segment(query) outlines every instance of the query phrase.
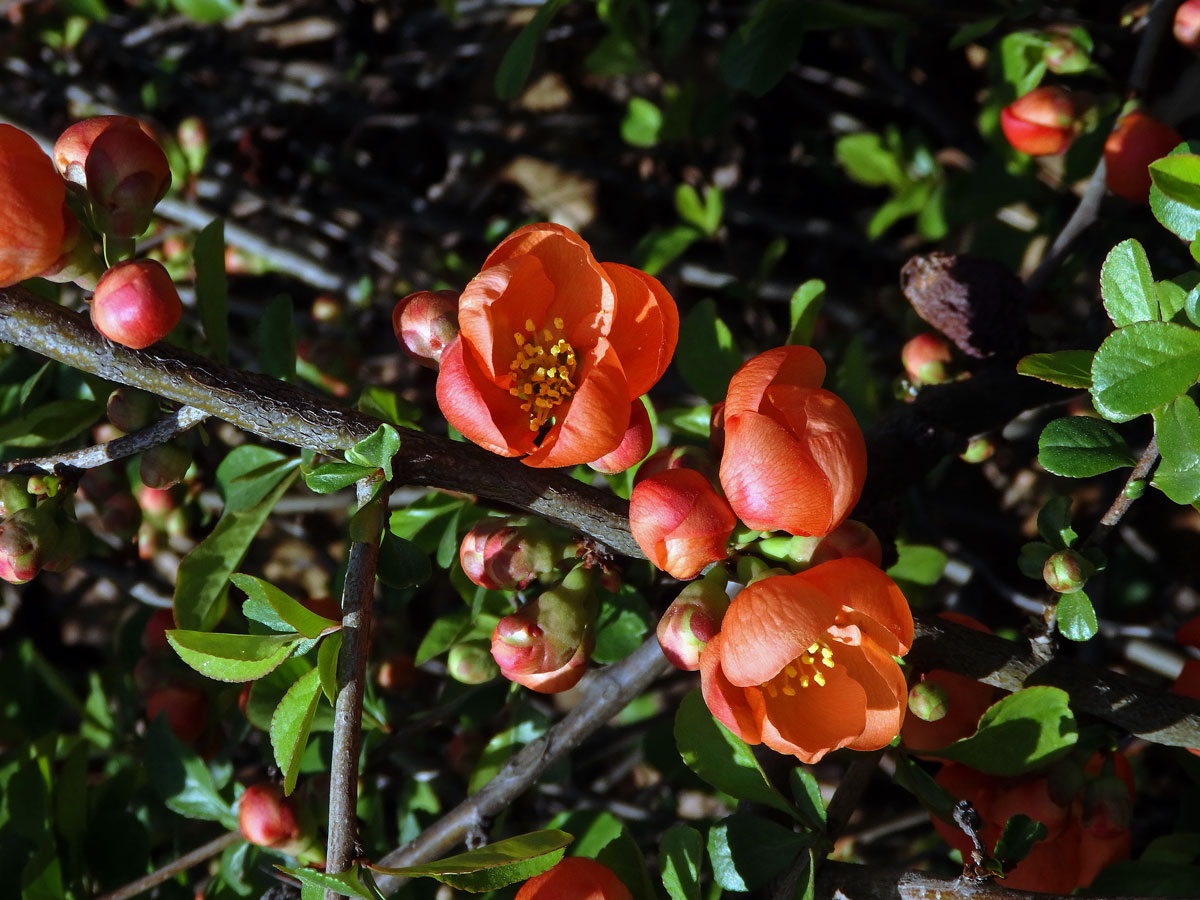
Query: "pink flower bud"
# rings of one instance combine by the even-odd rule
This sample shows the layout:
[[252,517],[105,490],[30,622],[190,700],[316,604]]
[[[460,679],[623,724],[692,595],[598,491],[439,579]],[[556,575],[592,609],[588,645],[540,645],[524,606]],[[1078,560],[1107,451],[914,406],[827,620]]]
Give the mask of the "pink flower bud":
[[46,517],[38,514],[37,508],[30,507],[17,511],[0,522],[0,579],[16,584],[24,583],[35,577],[43,567],[46,546]]
[[429,368],[439,369],[443,350],[458,337],[458,294],[452,291],[421,291],[408,295],[397,302],[392,316],[395,335],[403,351],[416,362]]
[[188,744],[194,743],[203,732],[207,721],[209,706],[207,696],[198,689],[186,687],[169,687],[156,691],[148,696],[146,702],[146,719],[152,722],[161,714],[165,714],[170,728],[179,740]]
[[164,338],[178,323],[182,313],[182,305],[177,291],[170,276],[162,265],[154,260],[143,259],[123,262],[109,269],[99,281],[91,305],[92,320],[97,330],[112,341],[136,349],[144,348]]
[[[396,693],[404,692],[416,685],[418,676],[413,657],[407,653],[396,653],[382,663],[376,675],[376,682],[385,690]],[[334,618],[341,618],[339,610]]]
[[1078,111],[1076,102],[1065,89],[1055,86],[1041,86],[1022,96],[1001,111],[1000,122],[1005,136],[1012,147],[1020,152],[1033,156],[1058,154],[1064,152],[1073,140],[1078,130]]
[[653,443],[654,434],[647,411],[641,400],[637,399],[631,403],[629,424],[619,445],[612,451],[599,459],[588,464],[591,468],[604,474],[615,474],[626,470],[645,458]]
[[583,675],[594,643],[594,624],[597,602],[591,590],[592,574],[578,566],[560,584],[523,605],[517,612],[501,619],[492,634],[491,653],[504,678],[542,693],[557,693],[573,687]]
[[643,462],[634,477],[635,486],[645,479],[662,471],[684,468],[696,470],[711,481],[716,480],[718,473],[718,464],[708,450],[696,446],[686,445],[665,448],[656,452]]
[[479,521],[465,535],[460,546],[460,561],[467,577],[474,583],[484,588],[500,590],[522,589],[540,575],[551,572],[562,555],[563,542],[555,541],[548,527],[537,521],[520,518],[489,517]]
[[238,824],[242,835],[249,843],[274,849],[283,849],[298,839],[301,831],[293,805],[278,786],[267,784],[248,786],[240,799],[238,809]]
[[488,644],[482,641],[470,641],[455,645],[449,652],[447,662],[447,669],[452,678],[462,683],[472,685],[487,683],[500,674],[499,668],[490,651]]
[[861,522],[848,519],[822,539],[812,554],[809,564],[814,565],[834,559],[855,557],[866,560],[876,567],[882,568],[882,548],[878,537],[870,527]]
[[671,604],[661,618],[657,628],[657,637],[664,654],[674,667],[687,671],[698,671],[700,667],[700,655],[706,644],[719,632],[722,618],[730,602],[725,590],[726,580],[724,572],[719,567],[713,570],[715,577],[707,577],[689,584]]
[[1193,51],[1200,51],[1200,0],[1184,0],[1176,10],[1173,23],[1173,33],[1177,41],[1186,48]]
[[1095,571],[1095,565],[1077,551],[1068,549],[1054,553],[1046,560],[1043,570],[1043,577],[1046,584],[1053,590],[1060,593],[1070,593],[1082,589],[1087,580]]
[[655,566],[682,580],[692,578],[710,563],[724,559],[727,555],[726,545],[737,520],[727,501],[721,497],[703,475],[691,469],[673,469],[647,478],[635,487],[631,497],[629,518],[631,530],[639,546]]
[[946,367],[953,359],[948,341],[937,332],[925,332],[910,339],[901,349],[901,360],[910,381],[917,386],[945,383],[948,379]]

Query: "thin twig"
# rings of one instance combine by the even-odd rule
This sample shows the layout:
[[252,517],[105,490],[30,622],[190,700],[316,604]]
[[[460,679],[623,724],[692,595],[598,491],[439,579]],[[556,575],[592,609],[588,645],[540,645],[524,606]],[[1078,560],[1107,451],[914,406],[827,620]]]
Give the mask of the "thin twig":
[[1152,437],[1128,478],[1122,490],[1117,494],[1109,508],[1081,545],[1085,547],[1095,545],[1102,541],[1121,520],[1139,495],[1137,485],[1147,480],[1159,458],[1156,438]]
[[242,840],[241,832],[233,831],[216,838],[160,868],[116,890],[94,898],[94,900],[127,900],[151,889],[169,880],[179,873],[206,861]]
[[[339,661],[339,690],[336,703],[331,767],[329,825],[326,871],[333,874],[345,871],[354,863],[357,832],[357,807],[362,707],[365,685],[366,660],[369,646],[375,579],[380,543],[379,539],[386,507],[387,486],[383,485],[380,496],[374,497],[372,492],[375,487],[368,478],[357,483],[359,513],[370,516],[373,504],[378,515],[377,525],[369,527],[368,540],[354,541],[350,549],[342,600],[342,644]],[[336,891],[326,890],[326,900],[335,900],[339,895]]]
[[22,474],[53,473],[61,467],[77,469],[88,469],[98,467],[113,461],[131,456],[167,442],[210,417],[207,412],[190,406],[184,406],[144,430],[109,441],[70,452],[39,458],[21,459],[0,463],[0,474],[18,473]]

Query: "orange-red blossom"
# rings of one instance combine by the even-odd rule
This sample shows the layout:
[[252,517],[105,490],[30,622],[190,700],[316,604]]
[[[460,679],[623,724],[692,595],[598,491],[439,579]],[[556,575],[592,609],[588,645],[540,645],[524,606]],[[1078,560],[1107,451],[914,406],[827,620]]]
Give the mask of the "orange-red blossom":
[[733,599],[718,635],[705,646],[700,659],[703,696],[712,714],[747,743],[763,743],[780,753],[793,754],[804,763],[814,763],[836,748],[868,750],[884,747],[899,733],[904,718],[907,687],[895,657],[907,654],[913,639],[913,620],[905,598],[889,576],[861,558],[828,561],[796,575],[773,576],[750,584]]
[[595,860],[583,857],[567,857],[545,872],[526,881],[517,894],[514,900],[631,900],[632,894],[610,869]]
[[0,252],[0,287],[8,286],[39,274],[51,266],[60,255],[70,214],[64,207],[65,185],[50,159],[30,136],[10,125],[0,124]]
[[769,350],[748,360],[731,379],[724,407],[724,445],[719,478],[730,505],[745,524],[760,531],[783,530],[795,535],[814,536],[829,534],[846,518],[857,501],[866,477],[866,443],[852,412],[840,398],[821,387],[826,368],[818,352],[806,346],[787,346]]
[[576,233],[559,225],[544,223],[524,227],[501,242],[459,298],[460,335],[443,353],[437,384],[437,401],[448,422],[472,441],[502,456],[521,456],[528,466],[553,467],[593,462],[619,447],[630,422],[632,406],[664,373],[677,343],[678,315],[673,299],[656,279],[626,265],[596,262],[587,244]]

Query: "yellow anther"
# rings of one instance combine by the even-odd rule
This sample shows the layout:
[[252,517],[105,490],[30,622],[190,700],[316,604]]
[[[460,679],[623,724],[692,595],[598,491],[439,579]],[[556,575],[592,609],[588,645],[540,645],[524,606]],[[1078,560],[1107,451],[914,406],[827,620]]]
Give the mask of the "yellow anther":
[[826,659],[831,659],[833,655],[833,650],[827,647],[821,648],[821,655]]
[[532,319],[527,319],[525,325],[526,330],[530,332],[534,332],[535,328]]
[[561,330],[565,327],[564,320],[560,317],[556,317],[553,321],[554,327]]
[[812,665],[814,661],[814,657],[808,654],[804,654],[799,658],[801,663],[805,665]]
[[797,677],[798,672],[794,666],[788,665],[785,670],[787,676],[793,678]]
[[802,676],[800,679],[800,684],[802,688],[806,688],[809,686],[810,680],[807,676]]
[[525,344],[525,339],[523,335],[519,332],[514,334],[514,339],[519,348]]
[[834,668],[836,663],[830,658],[823,658],[821,661],[822,665],[828,668]]
[[813,642],[807,649],[807,653],[812,654],[816,653],[820,647],[820,642]]
[[777,690],[773,684],[768,683],[766,686],[767,687],[767,691],[770,697],[775,698],[778,696]]
[[789,685],[784,687],[783,687],[782,691],[785,696],[792,697],[796,695],[796,690]]
[[814,674],[813,679],[817,684],[817,685],[822,687],[826,685],[826,680],[823,674],[819,672]]

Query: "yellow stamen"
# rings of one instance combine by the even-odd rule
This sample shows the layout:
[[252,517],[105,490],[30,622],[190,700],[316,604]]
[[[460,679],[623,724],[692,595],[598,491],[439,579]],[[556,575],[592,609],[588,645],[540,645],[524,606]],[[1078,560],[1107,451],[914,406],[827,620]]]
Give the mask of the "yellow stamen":
[[831,669],[835,667],[833,650],[824,639],[817,639],[778,674],[762,685],[770,698],[777,699],[780,693],[785,697],[796,697],[796,688],[793,683],[797,681],[800,689],[808,688],[813,682],[819,687],[824,687],[827,683],[826,675],[818,668],[818,662],[821,667]]
[[509,394],[521,400],[520,409],[530,413],[529,431],[540,431],[552,418],[556,407],[570,399],[576,389],[574,379],[577,363],[574,347],[560,334],[565,324],[560,316],[553,320],[554,327],[559,333],[545,327],[538,329],[531,318],[525,321],[526,334],[514,333],[517,351],[509,368]]

